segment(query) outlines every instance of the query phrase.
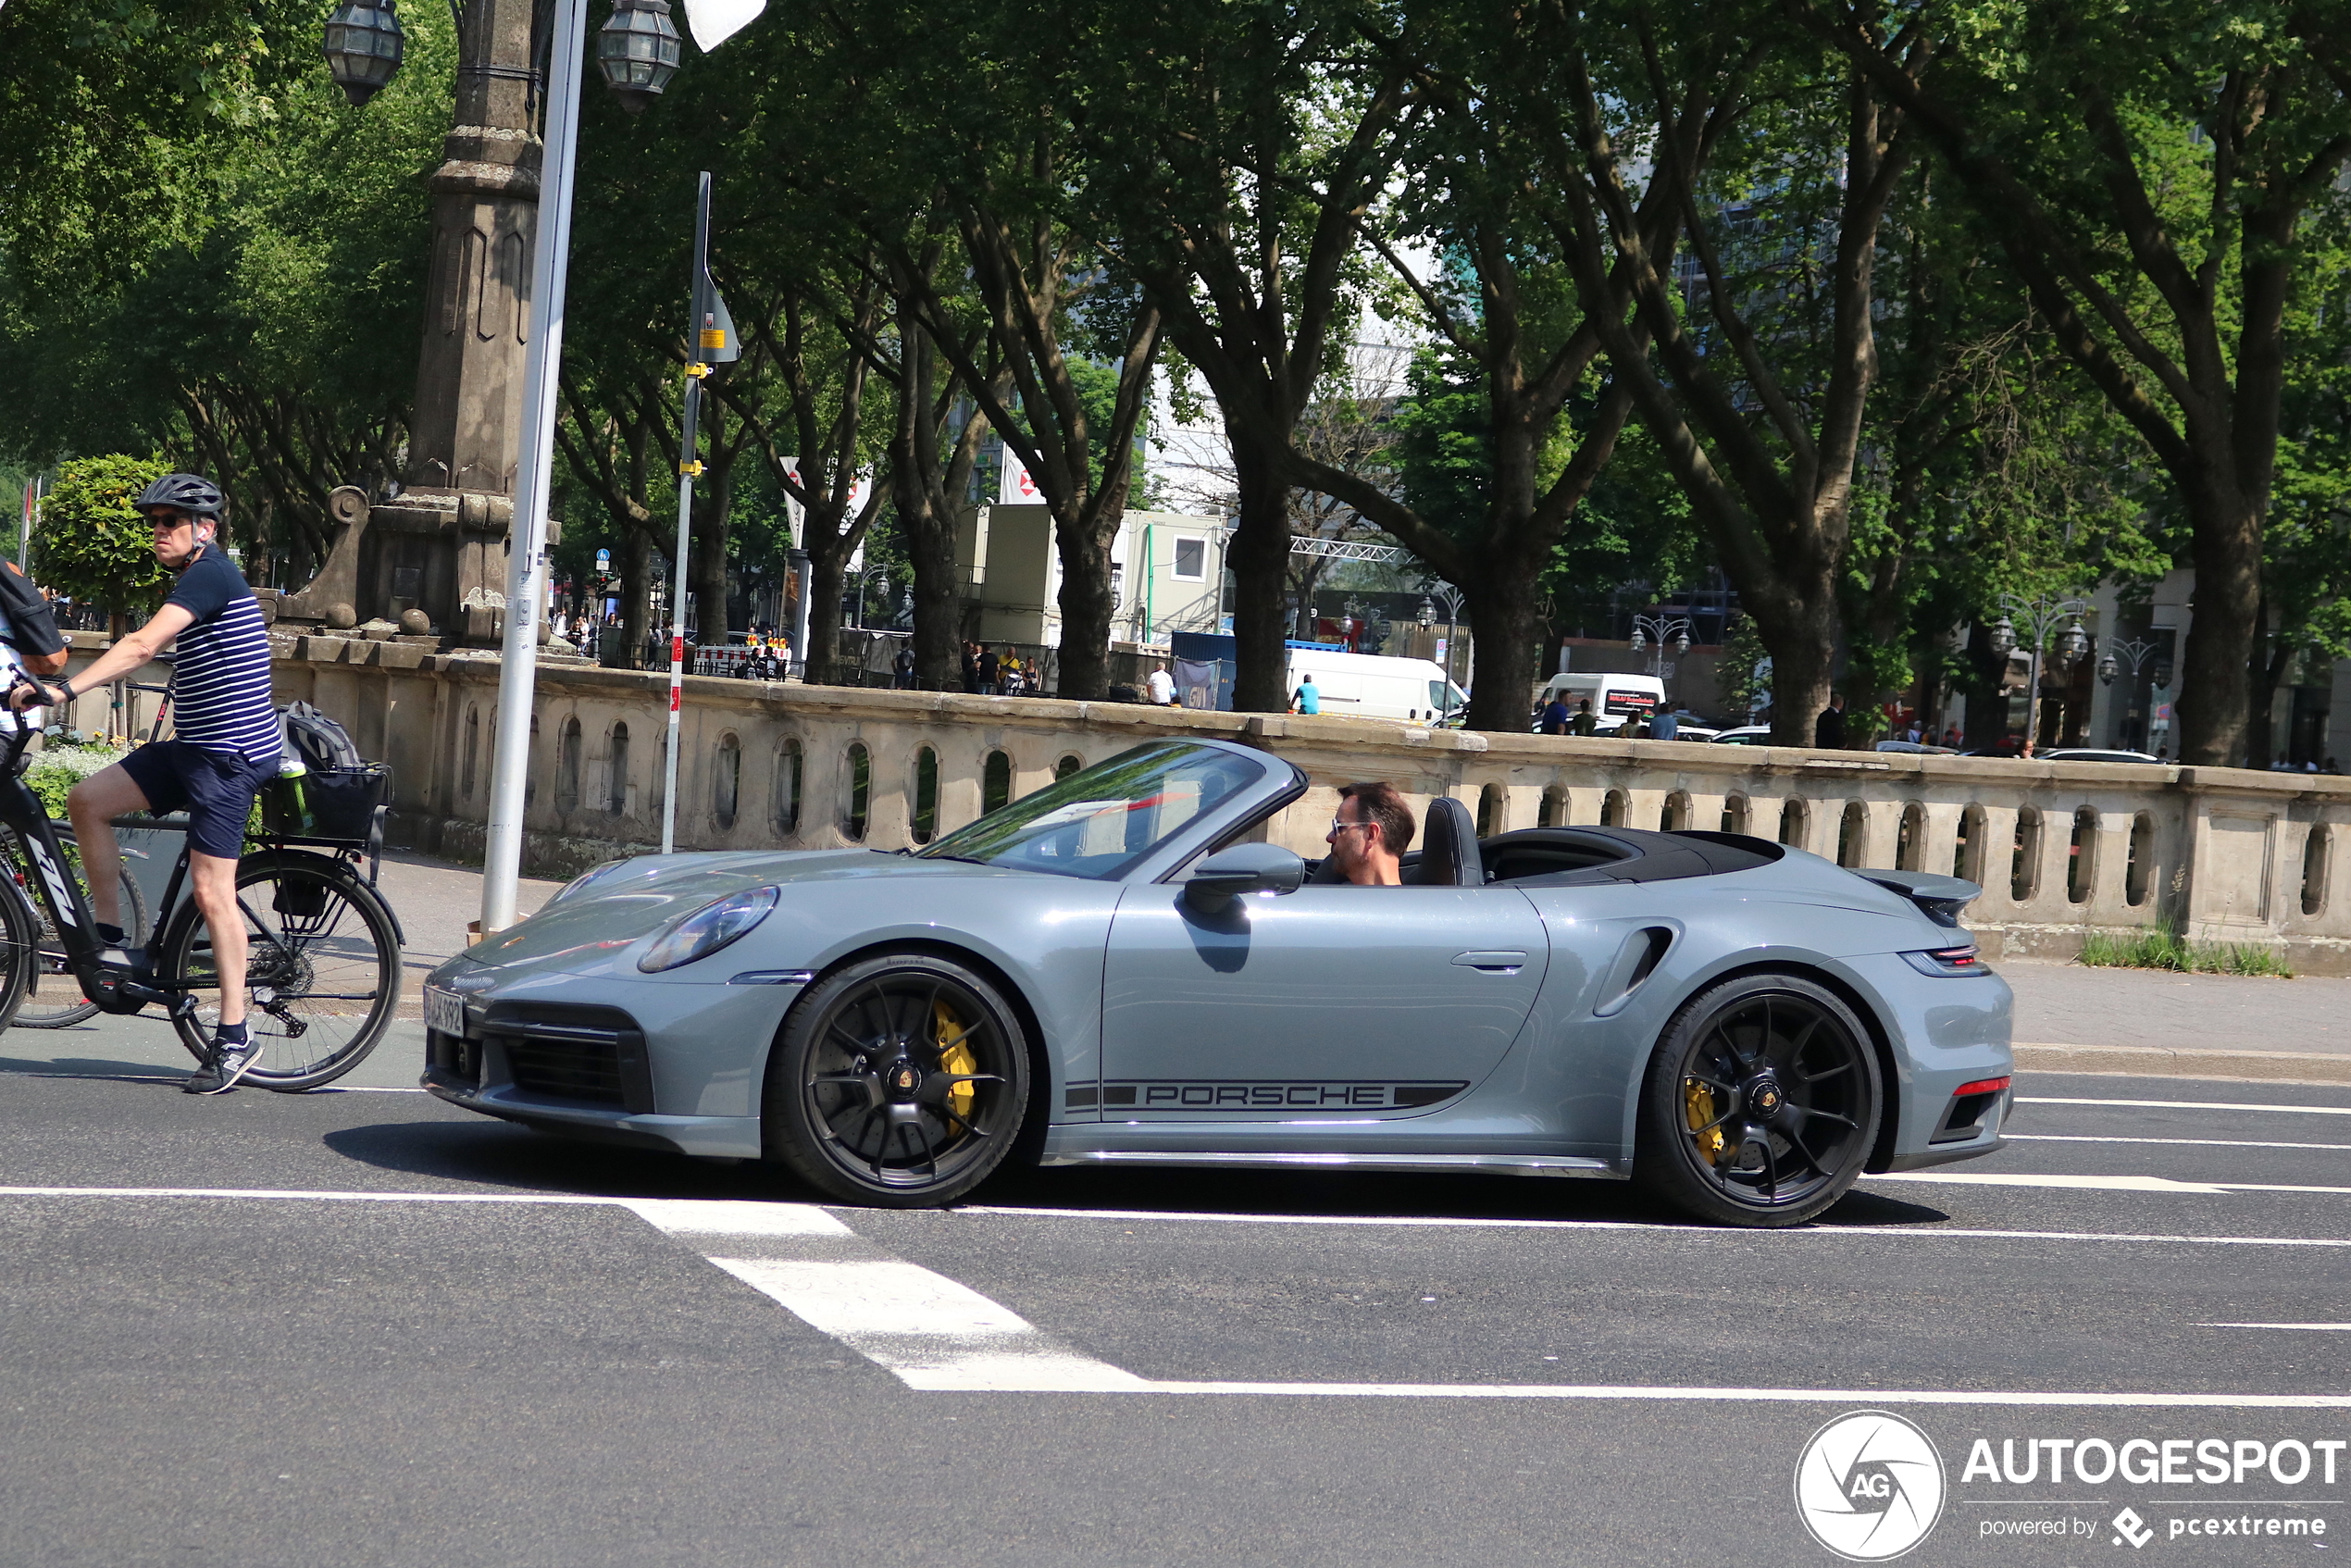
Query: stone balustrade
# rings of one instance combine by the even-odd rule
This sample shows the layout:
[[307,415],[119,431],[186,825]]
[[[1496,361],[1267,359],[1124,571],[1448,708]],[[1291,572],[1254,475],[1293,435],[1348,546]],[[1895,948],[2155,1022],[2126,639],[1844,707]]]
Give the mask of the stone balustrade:
[[[1851,865],[1953,872],[1984,887],[1968,919],[1990,952],[2070,957],[2087,930],[2173,923],[2193,939],[2271,944],[2307,972],[2351,973],[2351,899],[2339,898],[2351,778],[2190,767],[2059,763],[1456,732],[1346,718],[1200,713],[1120,704],[688,678],[682,717],[678,843],[693,850],[910,846],[1148,738],[1213,735],[1264,747],[1304,766],[1314,786],[1269,828],[1272,840],[1317,855],[1342,782],[1386,778],[1419,804],[1442,792],[1469,805],[1485,833],[1557,823],[1724,829],[1770,837]],[[497,712],[495,656],[431,653],[408,644],[306,636],[280,640],[278,697],[308,699],[343,722],[366,754],[389,760],[396,771],[396,838],[460,859],[479,853]],[[527,828],[532,868],[554,876],[658,842],[667,677],[553,662],[541,665]]]

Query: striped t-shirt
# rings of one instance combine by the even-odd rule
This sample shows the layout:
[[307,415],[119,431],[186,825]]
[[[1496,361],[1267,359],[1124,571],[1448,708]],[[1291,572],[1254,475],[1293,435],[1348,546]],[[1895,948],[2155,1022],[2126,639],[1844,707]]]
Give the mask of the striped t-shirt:
[[269,640],[260,610],[240,571],[217,544],[206,544],[184,568],[166,603],[186,608],[195,621],[178,634],[173,719],[178,739],[199,749],[237,754],[266,764],[280,753],[280,730],[272,700]]

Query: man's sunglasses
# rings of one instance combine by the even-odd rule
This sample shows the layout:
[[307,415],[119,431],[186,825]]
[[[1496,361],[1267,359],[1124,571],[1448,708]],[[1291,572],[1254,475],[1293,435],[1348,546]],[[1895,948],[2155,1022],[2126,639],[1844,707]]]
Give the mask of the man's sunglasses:
[[1341,820],[1335,816],[1330,823],[1329,833],[1334,834],[1338,832],[1354,828],[1375,827],[1378,825],[1374,822],[1359,822],[1351,823]]

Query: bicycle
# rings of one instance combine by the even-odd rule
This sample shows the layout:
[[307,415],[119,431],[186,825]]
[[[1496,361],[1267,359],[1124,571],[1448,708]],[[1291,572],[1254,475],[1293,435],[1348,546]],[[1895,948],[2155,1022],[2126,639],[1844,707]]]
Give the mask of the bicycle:
[[[239,859],[234,885],[248,940],[249,1022],[266,1050],[244,1081],[286,1093],[318,1088],[350,1072],[373,1050],[391,1023],[400,991],[402,939],[397,918],[374,888],[384,814],[378,806],[367,840],[328,839],[268,831],[247,834],[254,849]],[[181,899],[190,864],[184,842],[161,901],[162,916],[142,944],[143,973],[107,967],[80,876],[71,875],[60,833],[23,778],[33,729],[22,728],[0,740],[0,825],[11,832],[31,871],[30,891],[14,877],[0,876],[0,1029],[15,1022],[43,960],[42,927],[53,931],[65,966],[93,1010],[129,1016],[160,1005],[190,1054],[205,1062],[218,1013],[219,977],[212,966],[209,930],[193,898]],[[131,817],[121,826],[169,826]]]

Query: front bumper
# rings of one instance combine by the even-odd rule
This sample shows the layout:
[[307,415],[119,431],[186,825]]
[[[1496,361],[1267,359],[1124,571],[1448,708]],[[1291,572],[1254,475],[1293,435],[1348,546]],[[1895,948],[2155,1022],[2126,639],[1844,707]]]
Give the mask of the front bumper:
[[760,1097],[768,1051],[783,1011],[798,988],[769,985],[624,987],[591,982],[554,987],[538,981],[468,998],[462,1034],[429,1028],[422,1089],[462,1108],[550,1131],[706,1157],[755,1158],[762,1154]]

